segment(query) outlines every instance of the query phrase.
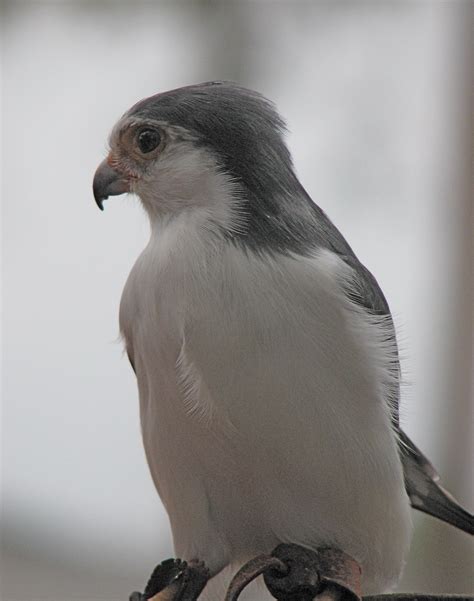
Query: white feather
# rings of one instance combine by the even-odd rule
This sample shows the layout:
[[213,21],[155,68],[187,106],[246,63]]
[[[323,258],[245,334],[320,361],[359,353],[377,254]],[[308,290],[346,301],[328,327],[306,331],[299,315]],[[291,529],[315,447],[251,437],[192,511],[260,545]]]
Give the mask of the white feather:
[[[153,219],[151,240],[131,272],[122,299],[120,321],[126,344],[133,354],[138,381],[144,444],[152,475],[170,518],[177,556],[205,560],[214,575],[227,566],[271,549],[280,542],[295,542],[313,548],[328,544],[342,548],[362,564],[364,594],[392,588],[401,573],[411,534],[410,510],[387,401],[387,388],[396,376],[393,349],[387,342],[387,322],[370,316],[350,301],[342,289],[351,284],[352,271],[336,254],[323,250],[308,258],[292,256],[257,256],[211,235],[216,220],[207,206],[194,206],[168,220]],[[229,199],[218,206],[233,206]]]

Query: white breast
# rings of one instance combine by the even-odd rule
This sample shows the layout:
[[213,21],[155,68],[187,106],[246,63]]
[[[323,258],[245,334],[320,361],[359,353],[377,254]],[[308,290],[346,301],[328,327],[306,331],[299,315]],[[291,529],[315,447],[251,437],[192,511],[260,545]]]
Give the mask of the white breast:
[[398,578],[411,533],[410,515],[397,448],[385,396],[393,375],[393,349],[386,345],[386,324],[369,317],[349,301],[341,290],[351,277],[350,268],[328,250],[309,258],[276,256],[272,259],[248,254],[228,243],[212,241],[190,218],[181,217],[153,232],[150,243],[132,270],[123,295],[120,316],[121,328],[134,360],[138,381],[144,442],[153,478],[170,517],[177,554],[187,559],[197,556],[207,562],[214,573],[233,561],[273,548],[281,540],[316,547],[322,544],[338,545],[363,564],[365,592],[386,589]]

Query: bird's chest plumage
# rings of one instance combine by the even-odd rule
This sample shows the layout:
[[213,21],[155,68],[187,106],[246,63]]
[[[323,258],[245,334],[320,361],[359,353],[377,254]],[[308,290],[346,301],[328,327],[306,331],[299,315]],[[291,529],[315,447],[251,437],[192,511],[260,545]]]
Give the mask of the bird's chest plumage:
[[222,265],[217,252],[211,253],[190,232],[186,235],[170,228],[160,236],[153,237],[133,268],[123,292],[120,311],[120,325],[128,351],[132,357],[139,387],[141,420],[145,449],[153,478],[173,523],[173,515],[178,511],[176,499],[206,496],[210,480],[228,471],[229,447],[223,446],[224,421],[218,421],[218,404],[211,404],[209,393],[202,378],[190,357],[187,342],[197,323],[212,336],[212,326],[206,322],[213,314],[218,322],[220,318],[216,300],[219,294],[217,273]]
[[[144,443],[153,479],[170,516],[177,551],[187,558],[210,553],[229,561],[252,551],[267,551],[278,541],[291,541],[310,546],[335,542],[356,558],[370,555],[369,546],[378,545],[375,559],[367,560],[369,573],[388,560],[384,580],[397,577],[400,562],[381,557],[389,552],[401,556],[406,547],[409,530],[408,506],[397,449],[384,396],[392,361],[383,325],[372,322],[346,299],[340,281],[349,276],[339,258],[326,251],[306,260],[300,257],[257,257],[225,243],[204,246],[199,237],[178,230],[153,239],[133,268],[123,294],[120,315],[121,328],[137,372]],[[393,543],[393,535],[405,523],[399,531],[399,545]],[[392,538],[392,547],[386,549],[384,541]]]
[[[172,241],[153,238],[132,269],[122,296],[120,311],[120,326],[129,353],[132,357],[139,385],[144,437],[151,428],[148,419],[152,413],[158,417],[153,419],[153,428],[168,428],[175,422],[182,420],[185,415],[179,385],[178,360],[183,343],[186,324],[192,318],[194,290],[189,274],[190,267],[185,251]],[[183,428],[176,428],[175,435],[178,440]]]

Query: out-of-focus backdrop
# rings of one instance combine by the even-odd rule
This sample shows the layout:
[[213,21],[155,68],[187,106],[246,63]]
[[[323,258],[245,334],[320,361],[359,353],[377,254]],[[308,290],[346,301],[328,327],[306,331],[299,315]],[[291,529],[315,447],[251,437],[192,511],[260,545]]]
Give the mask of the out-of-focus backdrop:
[[[291,131],[288,140],[300,178],[314,200],[324,208],[380,282],[394,312],[402,348],[405,378],[402,419],[407,431],[440,469],[445,485],[472,511],[471,254],[469,55],[469,17],[473,3],[460,1],[310,2],[22,2],[2,2],[3,331],[2,601],[126,600],[128,592],[142,588],[154,564],[172,553],[167,517],[152,486],[141,445],[135,380],[118,340],[117,310],[125,278],[148,237],[147,221],[135,197],[110,199],[101,214],[92,200],[91,181],[96,166],[105,155],[107,134],[115,121],[133,102],[156,92],[203,80],[230,79],[258,90],[276,102]],[[426,516],[417,515],[415,538],[400,589],[433,592],[473,592],[473,545],[467,536]]]

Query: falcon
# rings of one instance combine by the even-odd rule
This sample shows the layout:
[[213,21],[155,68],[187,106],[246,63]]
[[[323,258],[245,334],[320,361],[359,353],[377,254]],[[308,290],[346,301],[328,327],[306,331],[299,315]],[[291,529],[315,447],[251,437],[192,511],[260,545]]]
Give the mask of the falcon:
[[110,152],[94,174],[93,193],[100,208],[107,197],[128,192],[137,194],[149,218],[151,238],[129,274],[120,305],[120,329],[138,384],[143,441],[153,481],[169,516],[176,554],[185,561],[204,560],[212,582],[229,568],[285,542],[312,549],[327,546],[341,550],[361,565],[363,594],[390,590],[399,580],[413,531],[410,505],[473,534],[473,518],[438,484],[435,469],[400,428],[398,411],[400,372],[395,331],[388,304],[373,275],[360,262],[342,235],[306,192],[295,173],[284,138],[285,126],[273,104],[256,92],[228,82],[210,82],[161,93],[138,102],[115,124],[109,140]]

